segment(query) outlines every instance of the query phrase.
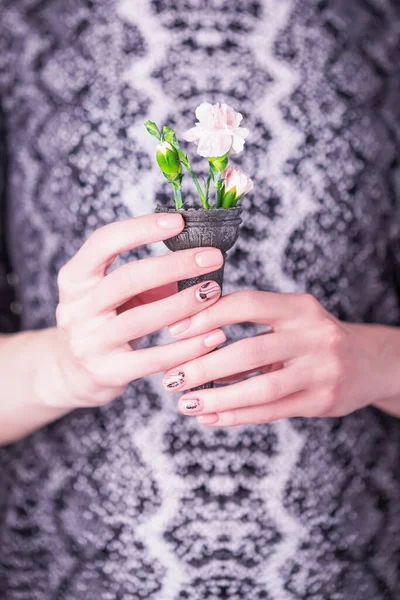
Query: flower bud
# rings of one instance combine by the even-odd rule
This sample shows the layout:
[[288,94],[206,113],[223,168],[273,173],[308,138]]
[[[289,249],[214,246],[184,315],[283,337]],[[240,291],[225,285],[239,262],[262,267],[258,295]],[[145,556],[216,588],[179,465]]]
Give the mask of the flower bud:
[[159,166],[165,177],[170,181],[174,181],[181,174],[182,168],[177,151],[173,148],[169,142],[165,141],[157,146],[156,158]]
[[148,120],[144,123],[145,127],[149,134],[155,137],[159,140],[161,140],[161,134],[156,124],[155,123]]
[[175,131],[171,128],[167,126],[163,126],[163,139],[168,142],[174,147],[178,144],[176,135]]
[[221,204],[223,208],[233,208],[241,198],[247,193],[254,189],[254,185],[249,175],[238,167],[233,167],[231,166],[226,169],[223,174],[223,184],[221,192]]

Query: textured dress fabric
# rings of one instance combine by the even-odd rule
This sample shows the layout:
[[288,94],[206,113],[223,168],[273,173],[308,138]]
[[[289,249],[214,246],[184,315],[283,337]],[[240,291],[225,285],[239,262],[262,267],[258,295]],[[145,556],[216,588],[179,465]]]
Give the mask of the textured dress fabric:
[[[226,101],[242,112],[252,135],[236,162],[255,176],[256,192],[243,199],[243,230],[225,269],[225,293],[247,288],[283,292],[310,292],[333,314],[347,321],[400,325],[399,143],[400,139],[400,4],[394,0],[0,0],[0,81],[3,176],[2,198],[7,200],[6,242],[14,275],[1,281],[19,282],[15,289],[23,329],[53,327],[57,297],[56,274],[95,229],[109,222],[152,212],[158,202],[168,202],[168,187],[154,166],[154,142],[142,127],[146,119],[192,127],[194,108],[202,101]],[[176,397],[163,392],[160,375],[133,382],[122,396],[104,408],[76,411],[23,440],[0,449],[0,600],[203,600],[207,599],[256,600],[396,600],[400,592],[400,421],[369,407],[341,419],[293,419],[262,425],[210,430],[177,413]],[[116,265],[162,252],[161,244],[122,254]],[[230,341],[256,331],[250,324],[229,328]],[[169,341],[164,332],[149,336],[148,345]],[[188,185],[185,195],[195,198]]]

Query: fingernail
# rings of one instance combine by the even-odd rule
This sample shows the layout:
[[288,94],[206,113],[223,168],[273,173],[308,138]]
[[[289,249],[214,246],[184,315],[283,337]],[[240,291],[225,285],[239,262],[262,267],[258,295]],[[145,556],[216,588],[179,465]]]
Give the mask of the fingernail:
[[223,262],[223,259],[221,251],[217,249],[208,249],[197,253],[195,256],[195,261],[199,267],[208,267],[221,266]]
[[192,319],[188,318],[169,326],[169,330],[172,336],[173,335],[177,335],[181,333],[182,333],[188,329],[191,323],[191,320]]
[[164,376],[163,381],[163,385],[168,389],[178,389],[184,386],[186,379],[185,373],[182,371],[175,371],[168,373]]
[[203,408],[203,403],[201,399],[197,398],[186,398],[184,399],[180,399],[179,402],[179,410],[184,412],[191,413],[200,412]]
[[179,214],[164,214],[158,218],[157,221],[158,226],[163,229],[174,229],[181,228],[183,224],[183,217]]
[[214,332],[204,338],[204,345],[207,347],[212,347],[217,346],[222,343],[226,341],[226,337],[223,331],[219,330],[219,331]]
[[199,302],[205,302],[220,295],[221,293],[221,289],[219,285],[214,281],[207,281],[199,287],[196,291],[196,297]]
[[219,415],[217,414],[209,414],[207,415],[202,415],[197,417],[197,421],[201,424],[213,424],[219,421]]

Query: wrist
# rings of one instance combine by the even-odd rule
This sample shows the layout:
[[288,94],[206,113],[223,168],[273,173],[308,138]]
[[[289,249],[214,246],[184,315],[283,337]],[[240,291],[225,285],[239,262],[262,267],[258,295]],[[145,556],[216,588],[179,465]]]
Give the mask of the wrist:
[[32,385],[34,401],[40,406],[64,414],[76,408],[72,395],[66,384],[65,377],[61,366],[62,344],[60,333],[56,327],[36,332],[29,332],[35,337],[34,344],[38,359],[32,373]]
[[386,403],[387,399],[392,399],[400,398],[400,328],[391,326],[368,324],[369,325],[356,324],[352,324],[353,331],[358,338],[359,342],[358,346],[367,356],[367,360],[364,364],[364,368],[360,375],[368,379],[370,387],[371,397],[371,403],[377,406],[382,402]]

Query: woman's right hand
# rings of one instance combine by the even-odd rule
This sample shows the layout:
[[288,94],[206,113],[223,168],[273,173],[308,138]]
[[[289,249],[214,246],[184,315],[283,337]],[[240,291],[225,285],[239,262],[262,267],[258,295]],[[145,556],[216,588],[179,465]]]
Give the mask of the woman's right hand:
[[221,252],[214,248],[198,248],[130,262],[106,274],[107,269],[118,254],[147,243],[160,241],[177,235],[185,226],[180,214],[158,214],[112,223],[95,231],[71,260],[60,269],[58,280],[60,299],[56,312],[57,326],[57,363],[63,379],[63,393],[48,402],[67,408],[103,405],[119,395],[131,380],[169,369],[205,354],[225,341],[225,335],[220,329],[185,340],[161,346],[135,350],[135,340],[192,315],[219,299],[221,291],[215,282],[197,285],[178,293],[165,297],[165,290],[176,291],[176,281],[214,271],[222,265],[223,259]]

